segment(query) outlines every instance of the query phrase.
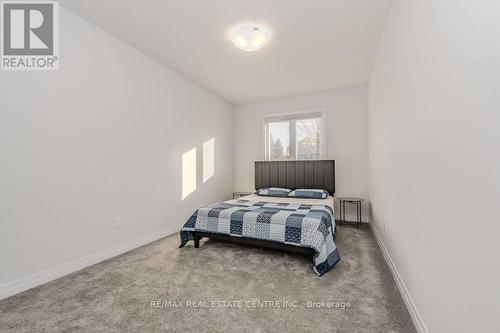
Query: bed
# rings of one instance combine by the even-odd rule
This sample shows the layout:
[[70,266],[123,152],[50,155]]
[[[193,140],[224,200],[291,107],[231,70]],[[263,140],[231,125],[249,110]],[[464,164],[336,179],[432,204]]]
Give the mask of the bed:
[[324,199],[314,199],[260,196],[255,194],[210,205],[196,210],[180,231],[181,248],[193,239],[195,248],[199,248],[199,240],[205,237],[224,241],[228,241],[304,254],[312,258],[314,272],[320,277],[333,268],[341,258],[335,244],[336,230],[334,215],[335,173],[335,160],[322,160],[320,161],[255,161],[255,188],[279,187],[292,189],[307,188],[326,189],[330,195]]

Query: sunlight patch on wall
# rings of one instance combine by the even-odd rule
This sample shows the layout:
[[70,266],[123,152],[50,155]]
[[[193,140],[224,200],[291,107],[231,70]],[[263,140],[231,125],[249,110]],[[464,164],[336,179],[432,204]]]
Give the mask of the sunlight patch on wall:
[[213,138],[203,143],[203,183],[204,183],[210,179],[215,173],[215,139]]
[[196,148],[192,148],[192,149],[182,154],[182,198],[183,200],[193,192],[196,190],[196,152],[197,152]]

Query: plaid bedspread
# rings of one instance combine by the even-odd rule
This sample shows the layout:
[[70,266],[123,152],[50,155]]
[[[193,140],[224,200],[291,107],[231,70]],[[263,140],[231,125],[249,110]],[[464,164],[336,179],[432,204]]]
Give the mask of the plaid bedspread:
[[193,231],[201,231],[255,239],[266,240],[315,249],[316,253],[313,258],[313,270],[320,276],[329,271],[341,258],[334,242],[335,236],[335,226],[332,209],[325,205],[312,205],[300,204],[259,202],[242,199],[236,199],[210,205],[199,209],[192,215],[182,228],[180,233],[181,243],[180,248],[184,246],[189,240],[193,240]]

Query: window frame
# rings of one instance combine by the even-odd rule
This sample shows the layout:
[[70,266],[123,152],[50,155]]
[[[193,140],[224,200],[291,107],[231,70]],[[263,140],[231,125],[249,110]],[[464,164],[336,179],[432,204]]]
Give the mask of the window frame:
[[296,121],[304,119],[320,118],[320,156],[316,159],[310,159],[313,160],[321,160],[326,158],[327,145],[326,134],[326,114],[325,109],[314,109],[310,110],[305,110],[281,113],[275,113],[264,116],[263,123],[264,121],[264,143],[265,141],[264,153],[266,161],[271,161],[271,152],[270,141],[269,124],[272,123],[289,121],[290,155],[294,157],[289,160],[297,160],[297,149],[296,144],[297,140],[296,125]]

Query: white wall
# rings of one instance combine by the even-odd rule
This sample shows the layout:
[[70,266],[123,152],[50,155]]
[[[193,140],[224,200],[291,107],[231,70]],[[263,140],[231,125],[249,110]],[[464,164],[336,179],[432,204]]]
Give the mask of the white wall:
[[[61,8],[60,70],[51,72],[0,72],[0,298],[67,271],[83,263],[88,263],[103,256],[88,256],[121,244],[137,244],[136,239],[148,240],[176,231],[196,208],[207,203],[229,198],[232,188],[232,106],[66,10]],[[198,150],[198,188],[182,202],[181,197],[181,154],[194,147]],[[202,185],[202,144],[215,137],[215,176]],[[114,230],[114,220],[121,219],[121,229]],[[122,247],[106,253],[116,254]]]
[[394,0],[370,80],[370,194],[375,225],[429,332],[498,332],[498,316],[500,312],[500,269],[498,258],[500,239],[500,227],[497,209],[500,196],[500,2],[491,0],[468,1],[464,0]]
[[[234,191],[254,191],[254,160],[265,160],[265,134],[264,117],[276,113],[322,109],[326,110],[327,128],[327,159],[336,159],[336,196],[356,196],[368,199],[368,93],[366,85],[358,87],[299,96],[257,103],[239,105],[235,107],[233,135],[234,139]],[[363,214],[363,219],[367,221],[368,209],[364,205]],[[346,218],[355,219],[347,213]],[[354,213],[354,207],[349,211]]]

